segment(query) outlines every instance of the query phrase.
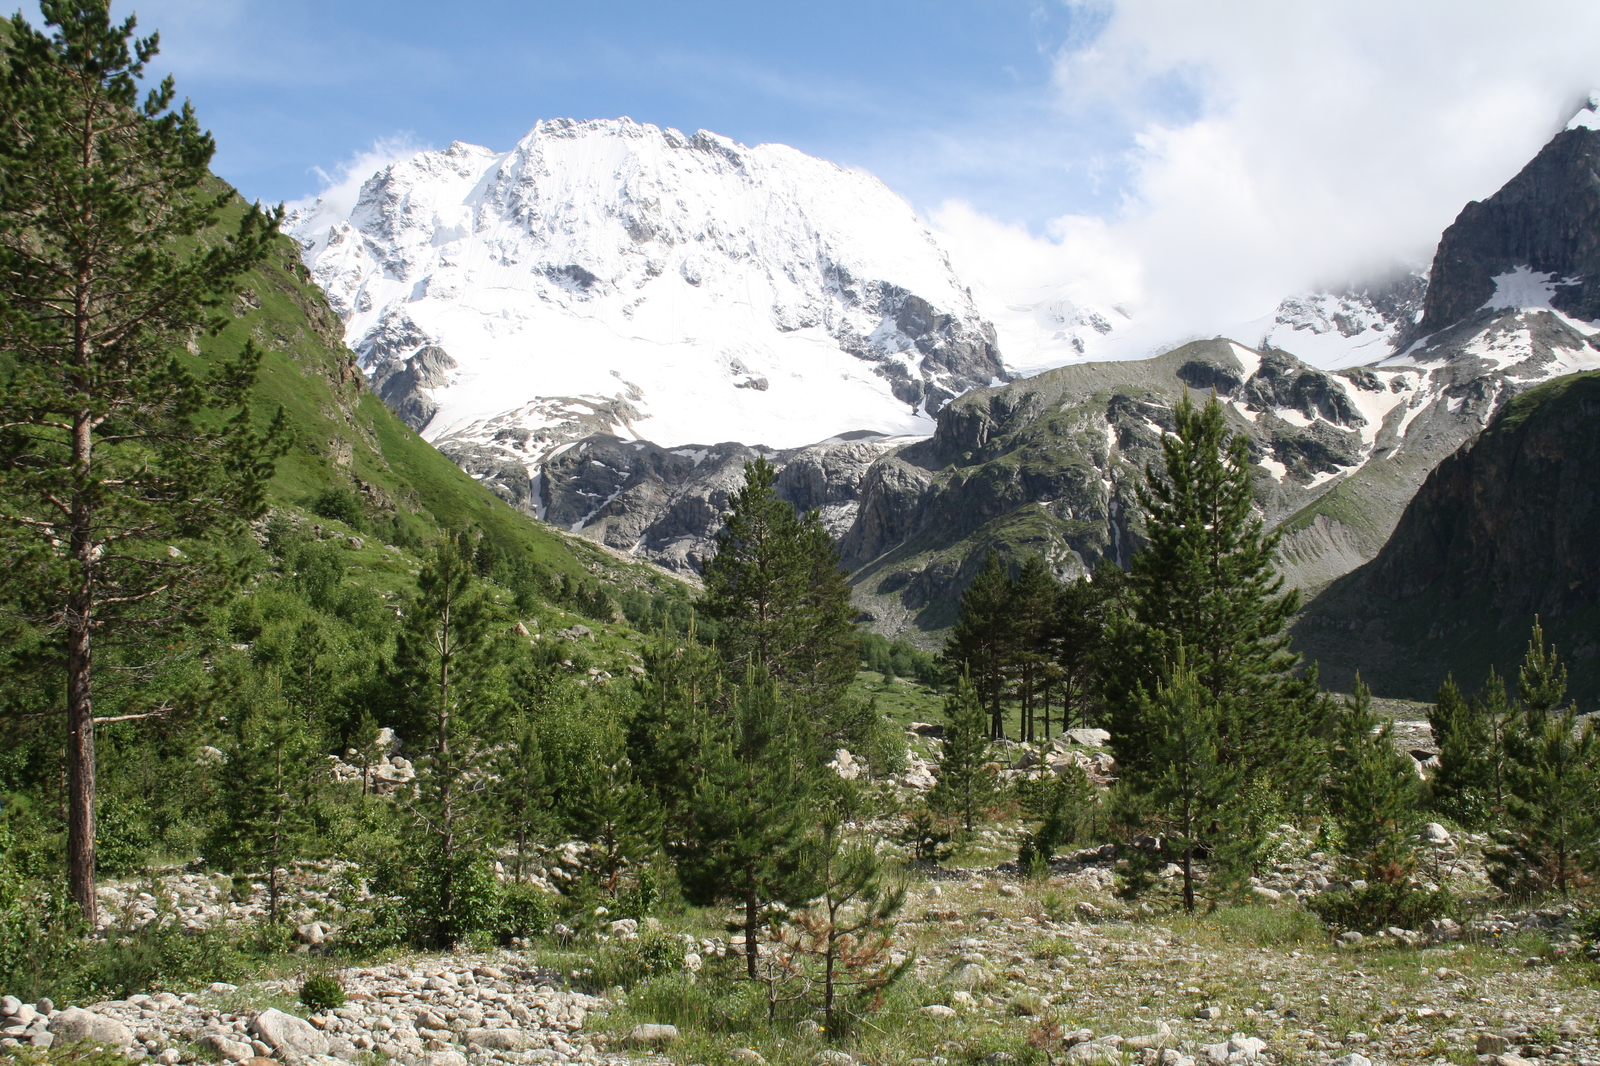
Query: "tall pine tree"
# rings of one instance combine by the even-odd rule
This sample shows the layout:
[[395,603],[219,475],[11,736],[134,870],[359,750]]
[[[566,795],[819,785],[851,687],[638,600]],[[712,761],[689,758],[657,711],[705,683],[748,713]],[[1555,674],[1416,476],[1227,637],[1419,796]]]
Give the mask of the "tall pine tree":
[[964,673],[958,678],[955,689],[944,699],[945,730],[939,757],[936,785],[929,795],[930,805],[941,812],[959,817],[965,830],[971,833],[976,815],[996,790],[995,771],[988,761],[989,744],[987,715],[969,676]]
[[753,668],[761,670],[829,724],[856,673],[858,659],[848,585],[837,554],[814,509],[801,516],[775,492],[776,470],[763,457],[746,465],[744,486],[730,498],[724,529],[718,536],[716,554],[704,567],[705,592],[698,606],[720,624],[720,649],[733,677]]
[[1012,581],[998,553],[991,548],[982,568],[961,596],[959,617],[946,642],[940,658],[947,672],[954,676],[966,673],[977,688],[990,716],[990,737],[1003,740],[1005,732],[1003,700],[1006,682],[1006,670],[1013,642]]
[[507,706],[497,609],[479,584],[473,562],[473,540],[465,533],[448,536],[435,546],[419,573],[417,594],[406,607],[395,656],[406,735],[430,738],[426,756],[419,761],[416,800],[411,806],[423,842],[429,877],[425,880],[432,898],[422,901],[436,941],[449,945],[458,931],[451,916],[457,905],[457,883],[479,856],[474,850],[487,827],[487,778]]
[[1113,626],[1107,641],[1117,654],[1106,657],[1102,678],[1116,757],[1127,768],[1149,759],[1149,732],[1141,718],[1179,646],[1184,647],[1188,669],[1218,708],[1220,757],[1252,778],[1262,773],[1308,794],[1319,773],[1317,735],[1323,731],[1314,677],[1299,679],[1291,673],[1297,662],[1284,627],[1299,605],[1298,590],[1284,591],[1273,560],[1279,539],[1254,511],[1247,439],[1229,431],[1215,395],[1198,410],[1186,395],[1174,410],[1175,432],[1163,438],[1164,468],[1148,467],[1139,498],[1146,513],[1147,547],[1132,558],[1125,594],[1126,613]]
[[204,374],[179,353],[201,332],[221,322],[214,314],[236,291],[237,278],[268,255],[275,218],[250,208],[236,229],[202,240],[233,193],[206,191],[214,145],[187,104],[175,110],[171,77],[139,99],[139,83],[157,50],[158,37],[134,38],[135,20],[111,23],[108,0],[40,0],[47,35],[17,13],[0,36],[0,350],[0,532],[11,578],[33,620],[58,636],[65,675],[69,877],[72,894],[92,923],[95,913],[95,650],[113,647],[130,667],[147,667],[169,644],[153,635],[185,624],[237,576],[219,545],[261,514],[279,429],[257,434],[247,404],[260,356],[253,347]]

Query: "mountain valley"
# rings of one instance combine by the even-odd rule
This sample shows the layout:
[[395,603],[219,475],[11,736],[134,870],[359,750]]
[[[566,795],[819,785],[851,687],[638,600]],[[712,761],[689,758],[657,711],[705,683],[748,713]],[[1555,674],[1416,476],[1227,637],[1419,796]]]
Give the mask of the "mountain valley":
[[1544,380],[1600,367],[1591,284],[1600,233],[1594,177],[1600,133],[1587,125],[1586,109],[1494,198],[1469,205],[1442,238],[1433,266],[1381,283],[1286,298],[1271,317],[1239,326],[1237,338],[1189,341],[1152,358],[1126,359],[1127,316],[1114,308],[1037,307],[1034,318],[1078,358],[1116,354],[1114,362],[1073,362],[1018,380],[934,238],[901,202],[870,178],[776,146],[744,147],[717,137],[621,122],[543,122],[505,156],[459,144],[390,166],[370,179],[346,218],[321,203],[302,208],[289,222],[378,394],[447,456],[519,510],[622,553],[692,576],[711,552],[729,495],[757,454],[781,469],[778,491],[799,509],[818,508],[851,573],[863,619],[881,632],[925,642],[953,621],[956,599],[991,548],[1012,560],[1039,553],[1060,578],[1092,571],[1102,558],[1124,563],[1140,543],[1134,492],[1182,393],[1216,392],[1251,445],[1260,511],[1282,531],[1281,563],[1288,582],[1312,594],[1376,556],[1430,471],[1477,436],[1509,399]]

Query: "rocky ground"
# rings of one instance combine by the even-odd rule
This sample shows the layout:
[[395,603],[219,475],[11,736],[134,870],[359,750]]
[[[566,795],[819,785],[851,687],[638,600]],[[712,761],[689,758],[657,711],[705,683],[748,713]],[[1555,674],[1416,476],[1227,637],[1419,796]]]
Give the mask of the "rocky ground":
[[[1335,939],[1296,902],[1296,896],[1344,889],[1312,842],[1284,832],[1279,867],[1257,887],[1259,904],[1191,918],[1114,897],[1114,856],[1095,848],[1058,861],[1046,880],[1022,880],[1012,864],[936,871],[913,882],[895,951],[915,955],[914,977],[859,1045],[839,1054],[805,1032],[775,1043],[750,1033],[706,1038],[649,1023],[620,988],[599,997],[574,990],[578,964],[644,935],[680,938],[686,971],[741,947],[719,935],[721,914],[682,915],[655,934],[624,921],[570,941],[553,938],[518,952],[414,957],[382,966],[327,970],[343,983],[349,1002],[334,1010],[308,1011],[296,1002],[301,976],[81,1005],[0,1001],[0,1044],[15,1048],[90,1039],[162,1063],[263,1058],[307,1064],[390,1059],[427,1066],[503,1063],[601,1063],[650,1052],[697,1063],[776,1060],[846,1066],[843,1059],[922,1066],[978,1061],[1005,1066],[1030,1042],[1067,1061],[1168,1065],[1428,1062],[1437,1066],[1522,1066],[1525,1059],[1600,1065],[1595,1025],[1600,993],[1571,923],[1572,908],[1481,915],[1464,923]],[[1475,841],[1437,841],[1437,876],[1460,889],[1480,884]],[[989,831],[996,851],[1009,849],[1014,828]]]
[[[280,884],[279,910],[296,930],[303,967],[240,987],[223,984],[85,1005],[0,999],[0,1053],[91,1041],[159,1062],[312,1063],[396,1061],[417,1066],[614,1062],[647,1054],[698,1066],[740,1062],[849,1066],[845,1059],[886,1066],[1049,1066],[1057,1060],[1167,1066],[1429,1063],[1433,1066],[1524,1066],[1524,1059],[1600,1066],[1600,977],[1574,927],[1575,907],[1504,912],[1483,872],[1483,839],[1430,824],[1422,833],[1417,879],[1424,887],[1447,886],[1463,900],[1462,919],[1370,935],[1326,929],[1302,904],[1320,894],[1354,890],[1316,840],[1285,824],[1274,834],[1271,861],[1250,889],[1254,904],[1190,918],[1174,910],[1177,867],[1158,871],[1158,887],[1139,905],[1118,899],[1116,848],[1091,848],[1057,859],[1046,878],[1026,878],[1014,861],[1022,825],[985,827],[946,867],[913,867],[894,952],[915,959],[912,974],[846,1052],[829,1047],[811,1027],[786,1035],[710,1023],[677,1031],[631,988],[596,995],[595,960],[664,942],[675,980],[698,983],[743,946],[716,911],[690,912],[646,924],[596,918],[589,933],[565,928],[510,952],[405,957],[382,965],[339,969],[325,953],[347,909],[362,897],[358,881],[337,864],[307,865]],[[271,904],[267,884],[173,871],[155,880],[102,885],[104,921],[126,927],[163,919],[196,931],[260,923]],[[1007,751],[1009,777],[1039,775],[1078,765],[1096,782],[1115,771],[1096,731],[1078,731],[1047,746]],[[909,766],[882,784],[906,803],[931,783],[927,760],[937,753],[936,729],[914,723]],[[311,1012],[296,1000],[309,973],[335,975],[348,996],[341,1008]],[[581,845],[544,852],[532,874],[546,887],[571,878],[584,862]],[[887,822],[862,827],[888,854],[906,857]],[[845,777],[865,769],[843,750],[832,764]]]

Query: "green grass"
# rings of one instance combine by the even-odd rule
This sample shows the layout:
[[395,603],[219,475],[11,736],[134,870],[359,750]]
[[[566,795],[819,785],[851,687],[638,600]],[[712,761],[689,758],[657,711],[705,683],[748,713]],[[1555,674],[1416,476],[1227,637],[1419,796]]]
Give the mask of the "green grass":
[[[550,574],[597,578],[613,588],[661,592],[681,585],[654,568],[624,561],[594,545],[529,519],[472,479],[404,424],[370,391],[342,340],[342,325],[307,276],[294,241],[280,237],[267,260],[239,281],[249,300],[236,301],[222,314],[227,325],[216,335],[201,338],[197,368],[234,355],[251,339],[265,352],[251,406],[254,419],[262,427],[281,409],[291,434],[291,447],[279,460],[268,494],[272,508],[305,514],[339,536],[360,536],[365,543],[347,556],[352,575],[374,587],[391,590],[409,587],[416,558],[383,551],[386,539],[407,548],[435,538],[442,530],[474,526],[492,541],[502,556],[529,560]],[[342,522],[308,515],[310,501],[330,490],[354,492],[370,516],[369,531],[354,530]],[[221,230],[236,225],[246,206],[236,197],[220,219]]]

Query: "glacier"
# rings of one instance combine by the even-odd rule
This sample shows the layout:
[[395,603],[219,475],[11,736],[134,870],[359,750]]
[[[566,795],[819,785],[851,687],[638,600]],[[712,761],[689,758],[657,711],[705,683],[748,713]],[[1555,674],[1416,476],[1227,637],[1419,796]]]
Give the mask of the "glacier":
[[774,143],[748,147],[707,131],[690,134],[625,120],[542,120],[507,153],[461,143],[390,164],[367,179],[347,213],[319,200],[293,209],[282,228],[299,241],[305,263],[345,324],[345,336],[380,395],[441,451],[520,464],[534,477],[543,460],[595,431],[672,447],[734,441],[790,449],[854,430],[887,436],[928,434],[939,406],[968,389],[1010,379],[988,324],[912,207],[875,178]]

